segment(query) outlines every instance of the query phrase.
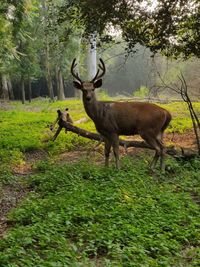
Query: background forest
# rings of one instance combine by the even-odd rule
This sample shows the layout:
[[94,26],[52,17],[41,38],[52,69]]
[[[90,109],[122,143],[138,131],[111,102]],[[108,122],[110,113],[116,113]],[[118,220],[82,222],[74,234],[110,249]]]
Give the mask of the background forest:
[[[53,100],[55,99],[62,100],[66,97],[73,97],[76,93],[72,85],[72,79],[70,73],[70,69],[71,63],[74,57],[78,58],[80,62],[79,71],[84,78],[87,72],[87,58],[88,40],[84,34],[84,29],[74,17],[73,13],[70,9],[73,3],[61,0],[52,1],[46,0],[27,0],[25,1],[1,1],[0,16],[0,97],[5,100],[21,99],[23,103],[27,100],[38,97],[48,97]],[[134,52],[130,53],[128,49],[129,43],[122,36],[121,30],[113,30],[111,28],[107,30],[115,40],[102,42],[102,38],[97,38],[97,51],[98,57],[102,57],[106,63],[107,71],[104,81],[103,87],[108,94],[113,96],[117,94],[130,96],[141,87],[158,88],[161,83],[160,76],[169,83],[176,83],[181,71],[184,75],[191,90],[196,98],[198,95],[199,71],[200,61],[195,57],[185,60],[180,59],[175,61],[160,54],[155,55],[149,49],[138,43],[134,48]],[[70,4],[70,8],[66,6]]]

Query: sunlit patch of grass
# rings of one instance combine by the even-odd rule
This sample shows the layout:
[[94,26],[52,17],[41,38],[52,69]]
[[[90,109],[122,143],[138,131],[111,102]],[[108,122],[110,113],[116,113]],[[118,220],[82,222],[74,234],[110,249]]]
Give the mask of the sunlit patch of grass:
[[[186,103],[182,102],[171,102],[173,103],[159,105],[162,107],[168,110],[172,115],[172,120],[168,129],[167,128],[167,132],[174,132],[183,133],[189,129],[190,129],[193,127],[188,108]],[[198,116],[200,116],[200,103],[196,103],[198,102],[192,104],[197,115]]]
[[[80,146],[84,146],[88,144],[89,140],[82,138],[77,135],[70,132],[69,131],[66,135],[64,129],[61,133],[55,142],[50,141],[45,143],[44,141],[50,139],[54,134],[48,129],[48,125],[55,121],[57,114],[56,110],[59,108],[46,110],[42,110],[43,106],[41,105],[41,110],[33,111],[21,110],[21,105],[19,109],[15,109],[4,111],[0,110],[0,119],[0,158],[4,163],[13,164],[17,164],[17,162],[23,159],[23,153],[28,151],[41,149],[45,150],[51,154],[59,153],[63,152],[67,150],[71,150]],[[70,114],[74,121],[87,116],[84,112],[77,112],[77,110],[73,110]],[[95,127],[91,120],[87,120],[89,121],[78,126],[91,131],[95,131]],[[77,101],[72,100],[71,103],[76,104]],[[79,102],[79,107],[81,111],[81,109]],[[27,105],[23,108],[26,109]]]
[[[187,104],[184,102],[171,102],[173,103],[159,105],[171,112],[174,117],[178,117],[182,118],[186,117],[190,118],[190,116]],[[197,115],[200,114],[200,103],[198,102],[194,102],[193,105],[195,112],[196,110]]]
[[166,131],[166,132],[173,133],[171,132],[176,132],[181,134],[192,128],[192,122],[190,118],[184,118],[174,117]]

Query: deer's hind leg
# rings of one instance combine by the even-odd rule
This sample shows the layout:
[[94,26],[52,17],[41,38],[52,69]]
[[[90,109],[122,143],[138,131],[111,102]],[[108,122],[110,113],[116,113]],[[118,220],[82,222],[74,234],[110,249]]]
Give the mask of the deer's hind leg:
[[146,135],[147,134],[143,135],[141,133],[141,136],[151,147],[155,149],[155,154],[152,161],[151,161],[150,165],[150,169],[154,170],[155,167],[158,160],[162,153],[160,145],[158,141],[154,136]]
[[105,166],[108,167],[109,165],[109,158],[111,147],[111,141],[109,139],[105,138],[105,145],[104,149],[105,159]]
[[156,140],[158,144],[160,147],[161,152],[160,155],[160,168],[164,173],[165,169],[165,164],[164,160],[165,154],[164,149],[165,151],[164,147],[163,140],[162,142],[163,133],[161,133],[157,136]]
[[115,162],[117,170],[118,169],[120,168],[119,161],[119,137],[116,133],[115,135],[112,135],[112,143],[113,151],[115,158]]

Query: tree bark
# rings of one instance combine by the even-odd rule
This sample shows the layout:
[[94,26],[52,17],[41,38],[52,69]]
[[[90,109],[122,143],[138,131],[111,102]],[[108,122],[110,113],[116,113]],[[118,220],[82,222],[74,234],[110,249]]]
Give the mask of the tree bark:
[[10,100],[14,100],[14,94],[12,84],[12,82],[9,75],[7,80],[8,84],[8,87]]
[[58,99],[63,100],[65,99],[64,87],[64,83],[61,69],[59,69],[59,77],[60,91],[59,90],[60,94],[60,98]]
[[91,34],[88,41],[89,42],[88,45],[87,62],[88,76],[88,80],[90,80],[95,76],[97,68],[96,67],[96,34],[94,33],[95,34]]
[[28,95],[29,103],[31,103],[32,97],[32,93],[31,80],[30,75],[28,78]]
[[[82,32],[79,39],[78,44],[79,42],[78,46],[79,48],[78,52],[77,59],[78,64],[77,69],[79,75],[81,78],[80,73],[80,60],[81,56],[83,53],[81,45],[82,41],[82,38],[83,32]],[[81,90],[78,90],[74,88],[74,95],[76,98],[81,99],[82,97],[82,95]]]
[[190,104],[192,103],[188,102],[187,103],[188,107],[190,114],[190,115],[192,122],[195,136],[196,136],[197,145],[198,149],[198,153],[200,156],[200,142],[198,130],[200,128],[197,128],[197,127],[194,114],[193,111],[195,110],[191,109],[194,107],[191,108]]
[[[44,38],[45,46],[45,68],[46,72],[45,74],[47,83],[48,93],[49,96],[52,101],[54,101],[54,96],[52,80],[51,74],[50,63],[50,51],[48,34],[46,32]],[[47,24],[46,26],[47,17],[48,5],[46,0],[42,0],[41,2],[42,6],[42,12],[44,23],[44,28],[46,31]]]
[[22,104],[25,104],[25,85],[24,78],[25,77],[21,76],[21,90]]
[[7,78],[6,74],[2,74],[2,96],[4,100],[9,100],[9,90],[8,85]]
[[51,73],[50,67],[49,56],[49,45],[48,38],[46,35],[46,42],[45,57],[45,62],[46,72],[46,76],[48,91],[49,96],[52,101],[54,101],[54,96],[53,87]]
[[56,66],[56,80],[57,90],[58,100],[64,100],[65,98],[64,90],[64,86],[62,74],[61,70],[59,66]]

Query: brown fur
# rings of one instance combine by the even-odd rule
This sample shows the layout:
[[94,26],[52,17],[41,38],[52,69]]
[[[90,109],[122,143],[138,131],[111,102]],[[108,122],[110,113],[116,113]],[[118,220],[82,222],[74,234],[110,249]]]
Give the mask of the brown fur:
[[59,110],[57,110],[58,116],[54,123],[52,123],[49,127],[51,131],[53,131],[57,122],[58,122],[60,118],[64,121],[69,123],[72,124],[73,124],[73,121],[71,117],[67,111],[68,111],[68,108],[66,108],[64,112],[62,112]]

